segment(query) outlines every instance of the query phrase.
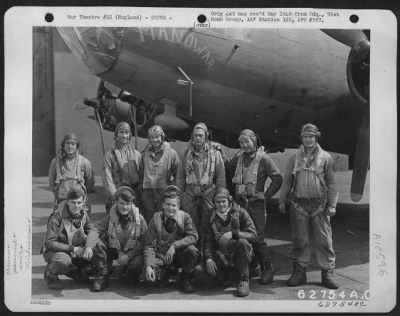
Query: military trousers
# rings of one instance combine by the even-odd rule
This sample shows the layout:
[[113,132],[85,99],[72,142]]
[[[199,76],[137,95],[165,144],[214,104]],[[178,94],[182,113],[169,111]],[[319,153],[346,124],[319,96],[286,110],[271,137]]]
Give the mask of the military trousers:
[[[143,254],[138,254],[130,259],[127,264],[126,266],[118,267],[120,268],[115,270],[120,270],[121,274],[121,276],[126,274],[127,276],[132,275],[134,275],[139,276],[142,272],[144,264],[144,258]],[[107,261],[108,269],[109,273],[112,273],[113,267],[113,261],[118,259],[118,253],[117,249],[112,248],[108,248],[107,251]]]
[[303,267],[307,267],[309,264],[312,247],[312,243],[314,243],[314,248],[317,261],[321,269],[331,270],[335,268],[335,254],[333,249],[332,236],[332,230],[330,222],[330,217],[326,215],[326,210],[324,209],[320,212],[317,211],[318,209],[324,201],[320,199],[294,199],[294,205],[291,205],[290,210],[290,214],[292,237],[294,242],[293,253],[294,260]]
[[199,252],[195,245],[191,245],[181,249],[176,249],[172,263],[169,265],[166,264],[165,259],[165,254],[156,253],[156,259],[154,268],[156,275],[156,281],[160,280],[165,273],[170,269],[176,269],[182,266],[182,272],[189,273],[193,272],[195,266],[198,261]]
[[215,259],[216,264],[218,268],[217,274],[221,273],[229,267],[233,265],[233,266],[239,273],[241,275],[248,273],[249,265],[252,259],[253,252],[253,248],[250,242],[245,239],[241,239],[235,240],[231,239],[227,244],[225,253],[221,252],[216,252],[213,256]]
[[[268,261],[270,261],[270,257],[266,241],[265,240],[265,228],[267,219],[267,215],[265,207],[265,201],[260,199],[253,201],[249,201],[247,206],[247,210],[254,223],[256,230],[257,234],[257,238],[255,242],[253,242],[253,246],[256,258],[262,263]],[[244,207],[243,203],[241,202],[241,206]]]
[[101,242],[98,242],[93,250],[93,258],[89,261],[79,257],[75,257],[71,256],[71,254],[63,252],[53,252],[49,251],[44,255],[45,259],[48,264],[48,270],[51,274],[56,275],[61,275],[69,273],[77,268],[82,269],[87,269],[88,274],[92,274],[96,276],[108,276],[107,263],[107,259],[105,249]]
[[161,190],[162,189],[144,189],[141,193],[141,201],[142,209],[141,209],[143,217],[144,217],[147,223],[149,223],[155,212],[159,211],[160,194]]

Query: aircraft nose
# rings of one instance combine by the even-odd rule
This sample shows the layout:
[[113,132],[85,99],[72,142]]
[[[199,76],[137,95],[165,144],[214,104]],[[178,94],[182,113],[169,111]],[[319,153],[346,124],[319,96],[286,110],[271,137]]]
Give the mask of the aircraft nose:
[[114,65],[120,52],[122,40],[125,34],[126,28],[121,28],[111,27],[107,28],[95,27],[59,27],[57,29],[64,41],[76,57],[77,57],[96,75],[107,71]]

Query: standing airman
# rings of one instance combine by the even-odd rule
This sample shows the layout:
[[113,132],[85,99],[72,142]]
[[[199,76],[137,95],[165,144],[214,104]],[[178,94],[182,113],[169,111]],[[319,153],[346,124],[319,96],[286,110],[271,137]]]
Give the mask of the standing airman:
[[49,170],[49,184],[53,191],[54,194],[55,210],[60,202],[66,200],[68,191],[73,187],[78,187],[84,190],[88,194],[94,192],[95,181],[91,163],[88,159],[79,154],[80,143],[75,133],[67,133],[63,138],[60,149],[56,157],[51,162]]
[[131,128],[129,124],[125,122],[121,122],[117,124],[114,135],[115,144],[113,149],[105,154],[103,165],[103,183],[107,196],[106,210],[107,214],[115,199],[114,193],[115,194],[119,186],[128,186],[135,191],[135,194],[139,195],[137,188],[139,181],[140,183],[139,174],[139,166],[141,158],[141,154],[135,149],[133,147],[131,143]]
[[226,187],[225,168],[221,154],[208,140],[208,127],[203,123],[197,123],[193,129],[191,139],[179,165],[178,169],[176,182],[179,189],[183,192],[182,197],[182,209],[189,213],[194,223],[199,234],[199,248],[202,256],[202,240],[203,235],[201,225],[202,217],[207,215],[213,207],[213,197],[217,188],[222,187]]
[[154,213],[158,211],[158,204],[160,196],[160,192],[168,185],[175,184],[176,175],[178,167],[179,158],[176,152],[165,139],[165,134],[161,126],[155,125],[149,129],[148,134],[149,144],[142,154],[142,158],[140,163],[139,172],[141,183],[141,193],[142,209],[143,215],[147,222],[149,222]]
[[290,217],[294,243],[293,254],[294,259],[292,276],[287,281],[287,286],[300,286],[307,282],[306,270],[310,259],[311,246],[310,233],[314,236],[317,261],[321,268],[322,284],[328,288],[333,289],[339,288],[333,277],[335,265],[335,255],[332,244],[332,231],[329,217],[335,215],[338,197],[333,166],[333,160],[330,154],[324,151],[318,143],[320,133],[314,124],[305,124],[301,130],[302,145],[291,158],[288,163],[280,196],[279,207],[281,212],[285,214],[285,203],[290,202]]
[[[279,170],[270,156],[265,153],[263,147],[257,147],[257,137],[253,130],[245,129],[239,134],[239,142],[241,149],[229,162],[231,170],[235,170],[232,181],[235,185],[235,189],[236,201],[247,210],[254,222],[257,233],[257,239],[253,244],[255,255],[261,267],[261,276],[259,280],[260,284],[270,284],[273,280],[273,269],[266,242],[265,241],[265,228],[267,216],[265,205],[268,200],[279,190],[282,182],[282,177]],[[271,182],[265,192],[264,189],[268,178],[271,178]]]

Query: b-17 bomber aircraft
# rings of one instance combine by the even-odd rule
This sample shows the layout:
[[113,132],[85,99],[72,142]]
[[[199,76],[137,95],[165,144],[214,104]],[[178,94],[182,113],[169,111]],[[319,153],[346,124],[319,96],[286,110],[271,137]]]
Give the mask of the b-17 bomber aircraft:
[[186,141],[190,136],[191,129],[196,122],[205,122],[212,132],[212,139],[229,147],[238,147],[237,136],[242,129],[251,128],[258,134],[263,145],[271,152],[299,146],[298,136],[301,125],[310,122],[319,126],[323,136],[321,142],[324,149],[349,155],[350,165],[353,169],[351,196],[354,202],[361,200],[369,164],[369,32],[364,30],[349,30],[217,28],[213,29],[181,28],[59,27],[58,31],[69,48],[101,81],[95,98],[85,98],[85,104],[93,107],[101,129],[113,131],[119,121],[129,121],[137,136],[145,136],[149,127],[154,124],[159,124],[166,130],[170,138]]

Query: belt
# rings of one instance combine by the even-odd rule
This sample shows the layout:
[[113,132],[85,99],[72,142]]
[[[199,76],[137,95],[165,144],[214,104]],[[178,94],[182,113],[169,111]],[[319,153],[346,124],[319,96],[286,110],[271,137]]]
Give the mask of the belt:
[[310,217],[313,218],[317,216],[325,210],[326,202],[325,200],[314,212],[311,213],[311,214],[307,212],[304,208],[297,203],[293,201],[291,201],[291,203],[296,210],[301,214],[306,217]]

